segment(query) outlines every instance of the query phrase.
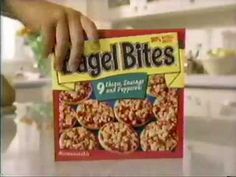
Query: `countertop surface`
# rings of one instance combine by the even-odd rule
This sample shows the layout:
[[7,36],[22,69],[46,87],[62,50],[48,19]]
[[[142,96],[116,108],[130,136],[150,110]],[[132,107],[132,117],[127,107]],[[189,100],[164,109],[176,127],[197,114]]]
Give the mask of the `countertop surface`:
[[228,89],[236,89],[236,75],[222,76],[204,75],[189,75],[187,76],[186,77],[186,87],[192,87],[207,88],[211,88]]
[[[198,119],[198,117],[186,117],[185,128],[184,159],[167,159],[145,160],[126,160],[104,161],[70,162],[54,162],[53,134],[53,120],[51,112],[45,104],[18,104],[16,115],[9,115],[2,118],[2,123],[7,133],[2,132],[3,143],[11,142],[10,145],[2,155],[1,173],[6,176],[10,175],[25,176],[88,176],[151,176],[199,176],[203,175],[208,176],[231,176],[236,175],[236,140],[235,136],[236,132],[236,120],[230,121],[221,119],[213,120]],[[16,134],[12,140],[14,128],[11,128],[15,121],[16,125]]]
[[[203,88],[230,89],[236,89],[236,75],[224,76],[220,76],[202,75],[187,75],[186,78],[186,87],[191,88]],[[40,78],[38,79],[33,79],[25,80],[27,79],[20,80],[22,79],[17,79],[13,81],[15,87],[18,88],[35,88],[40,87],[51,84],[51,79],[49,78]]]
[[13,80],[14,87],[17,88],[37,88],[42,87],[46,85],[50,85],[52,81],[51,82],[51,78],[39,78],[35,79],[17,79]]

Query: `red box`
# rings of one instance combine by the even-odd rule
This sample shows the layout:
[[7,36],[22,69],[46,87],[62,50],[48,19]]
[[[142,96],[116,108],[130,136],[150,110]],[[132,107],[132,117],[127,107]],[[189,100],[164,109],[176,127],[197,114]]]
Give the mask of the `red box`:
[[[166,158],[183,158],[183,106],[183,94],[184,90],[183,85],[183,56],[185,45],[185,30],[181,29],[172,29],[170,30],[103,30],[99,32],[101,39],[114,39],[122,38],[125,42],[125,37],[132,37],[136,40],[143,37],[155,35],[158,37],[151,37],[151,42],[158,43],[156,48],[148,50],[153,53],[146,58],[152,58],[153,66],[148,66],[147,62],[145,66],[149,72],[150,67],[155,68],[149,73],[158,72],[155,74],[148,74],[146,84],[145,98],[132,98],[131,94],[122,93],[118,94],[117,89],[115,94],[111,96],[112,99],[103,100],[106,96],[109,97],[109,88],[106,88],[107,93],[98,98],[99,90],[99,83],[106,83],[102,87],[110,87],[109,83],[114,80],[118,83],[120,79],[129,78],[126,82],[131,84],[129,87],[125,84],[119,87],[124,90],[128,88],[144,87],[145,84],[140,82],[145,78],[140,76],[139,80],[132,80],[134,74],[143,74],[143,71],[137,69],[137,73],[134,72],[127,75],[119,74],[102,78],[103,74],[88,77],[95,77],[91,80],[71,80],[71,77],[67,82],[66,77],[73,73],[58,73],[54,72],[54,79],[53,94],[55,129],[54,133],[55,137],[55,159],[58,161],[83,160],[127,159]],[[168,44],[174,41],[172,34],[177,34],[177,41],[175,51],[175,56],[178,56],[178,63],[167,65],[171,57],[167,60],[164,49],[168,48]],[[154,54],[160,42],[163,59],[158,60],[164,63],[162,69],[157,65],[153,59],[158,52]],[[103,58],[106,64],[110,64],[115,57],[111,58]],[[142,43],[140,48],[134,49],[134,51],[144,51],[146,47]],[[67,84],[76,83],[72,88],[66,89]],[[130,93],[142,93],[131,90]],[[77,79],[82,74],[88,73],[78,73]],[[114,77],[108,81],[103,79]],[[122,94],[122,99],[112,97],[120,97]],[[64,89],[58,89],[64,85]],[[102,53],[99,58],[102,60]],[[175,85],[172,89],[171,84]],[[124,47],[121,42],[121,48]],[[168,72],[165,72],[164,66]],[[91,58],[83,58],[86,60]],[[169,79],[173,79],[172,83]]]

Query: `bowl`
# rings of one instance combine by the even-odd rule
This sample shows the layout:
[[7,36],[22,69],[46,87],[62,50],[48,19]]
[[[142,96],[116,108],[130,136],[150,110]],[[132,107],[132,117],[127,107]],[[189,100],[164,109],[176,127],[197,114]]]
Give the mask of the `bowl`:
[[219,58],[213,58],[205,59],[201,60],[201,62],[204,68],[207,72],[208,74],[213,75],[231,75],[236,74],[236,55],[235,57]]

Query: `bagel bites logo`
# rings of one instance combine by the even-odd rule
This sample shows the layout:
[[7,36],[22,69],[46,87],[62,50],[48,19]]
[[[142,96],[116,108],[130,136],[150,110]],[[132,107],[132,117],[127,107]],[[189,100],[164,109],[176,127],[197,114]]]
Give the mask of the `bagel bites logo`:
[[120,74],[137,73],[157,74],[168,73],[180,72],[181,68],[180,63],[180,51],[178,41],[178,37],[176,33],[163,33],[163,34],[135,36],[136,37],[126,37],[106,39],[101,39],[99,43],[100,47],[95,49],[90,46],[94,45],[93,42],[85,42],[85,52],[83,56],[77,71],[78,72],[72,73],[65,71],[62,73],[57,73],[58,78],[58,82],[61,84],[71,82],[90,80],[95,80],[107,77],[115,76]]

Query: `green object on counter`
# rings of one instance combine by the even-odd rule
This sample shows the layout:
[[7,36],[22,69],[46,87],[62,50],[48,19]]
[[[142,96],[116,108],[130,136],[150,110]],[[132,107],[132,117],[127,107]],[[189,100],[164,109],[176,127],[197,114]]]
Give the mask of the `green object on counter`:
[[31,47],[37,62],[37,66],[39,70],[39,71],[43,76],[47,76],[50,75],[51,71],[51,61],[47,58],[44,55],[44,47],[41,35],[35,36],[36,35],[31,35],[28,39],[29,46]]

